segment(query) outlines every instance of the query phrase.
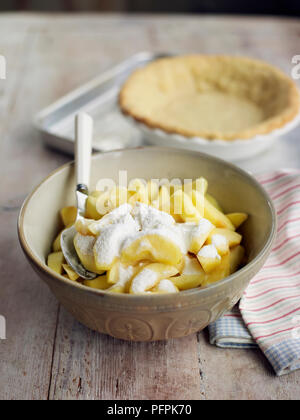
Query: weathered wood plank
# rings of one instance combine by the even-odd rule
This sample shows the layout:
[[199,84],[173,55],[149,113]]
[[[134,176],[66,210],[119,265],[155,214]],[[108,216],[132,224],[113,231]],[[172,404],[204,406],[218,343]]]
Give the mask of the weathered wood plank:
[[33,154],[28,153],[28,144],[25,152],[32,157],[25,168],[23,164],[22,153],[18,147],[18,141],[14,134],[19,130],[18,138],[24,143],[26,138],[20,124],[25,122],[26,130],[30,119],[29,109],[22,102],[18,102],[19,96],[22,92],[26,82],[32,85],[32,78],[28,80],[26,68],[27,59],[30,54],[30,41],[25,30],[13,34],[7,38],[1,36],[0,45],[0,53],[4,55],[7,61],[7,80],[0,80],[0,88],[2,93],[0,101],[1,110],[0,121],[1,150],[0,157],[1,176],[0,221],[1,228],[0,243],[0,252],[1,256],[0,265],[1,273],[0,314],[6,318],[7,339],[0,342],[0,399],[47,399],[49,388],[54,338],[56,327],[58,305],[45,286],[43,286],[25,260],[18,244],[16,228],[16,220],[21,203],[36,181],[35,174],[28,171],[34,158]]
[[123,399],[128,400],[151,399],[201,399],[201,379],[199,375],[197,355],[197,343],[195,335],[181,339],[164,342],[144,343],[132,343],[119,340],[93,332],[78,323],[63,309],[60,313],[54,357],[52,382],[50,392],[49,399]]
[[219,399],[226,400],[299,400],[300,396],[300,372],[298,371],[279,378],[275,376],[271,366],[263,354],[260,350],[244,349],[221,349],[209,344],[207,331],[199,334],[199,358],[205,390],[206,399],[213,400]]
[[52,354],[57,314],[57,303],[33,272],[31,268],[25,260],[19,246],[16,231],[16,210],[7,210],[0,213],[1,234],[0,243],[1,261],[0,259],[1,283],[0,314],[6,318],[6,340],[0,340],[0,399],[47,399],[51,370]]

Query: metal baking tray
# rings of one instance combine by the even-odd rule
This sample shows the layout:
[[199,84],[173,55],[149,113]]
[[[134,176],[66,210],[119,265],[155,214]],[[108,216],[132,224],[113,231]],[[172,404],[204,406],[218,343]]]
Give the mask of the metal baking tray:
[[93,149],[97,151],[105,151],[126,148],[135,147],[143,143],[143,135],[140,130],[126,119],[119,110],[118,99],[120,88],[129,76],[134,70],[147,64],[159,58],[168,56],[171,54],[156,54],[148,52],[142,52],[135,55],[94,79],[86,84],[71,92],[43,110],[34,118],[34,124],[40,133],[43,140],[47,145],[61,150],[69,154],[73,154],[74,144],[74,120],[75,116],[78,111],[84,111],[90,114],[94,120],[94,128]]

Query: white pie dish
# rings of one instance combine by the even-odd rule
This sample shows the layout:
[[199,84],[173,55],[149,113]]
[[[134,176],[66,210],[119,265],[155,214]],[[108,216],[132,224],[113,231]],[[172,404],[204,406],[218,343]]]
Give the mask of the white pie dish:
[[192,150],[202,152],[225,160],[234,162],[247,159],[259,154],[271,147],[278,138],[282,137],[297,126],[300,122],[300,113],[294,119],[282,127],[264,135],[258,135],[250,139],[238,139],[229,141],[220,139],[210,140],[199,137],[186,137],[182,135],[169,133],[160,129],[155,128],[151,128],[147,125],[138,121],[127,115],[128,119],[141,130],[148,144],[152,144],[157,146],[179,148],[187,150]]

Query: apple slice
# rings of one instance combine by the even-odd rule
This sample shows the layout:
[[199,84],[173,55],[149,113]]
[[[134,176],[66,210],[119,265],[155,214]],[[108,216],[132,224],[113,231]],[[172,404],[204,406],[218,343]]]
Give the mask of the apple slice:
[[229,250],[229,241],[225,235],[218,233],[214,233],[210,235],[207,241],[208,244],[211,244],[215,246],[220,256],[224,256],[224,255],[228,254]]
[[175,215],[179,215],[184,222],[199,222],[202,216],[193,203],[193,202],[189,195],[184,192],[180,189],[175,191],[171,197],[171,207],[172,211]]
[[61,247],[61,238],[62,230],[57,236],[54,241],[52,246],[53,252],[58,252],[62,250]]
[[237,271],[241,264],[242,264],[245,254],[245,250],[243,246],[239,245],[230,250],[230,272],[231,274]]
[[184,260],[184,267],[181,275],[173,277],[171,280],[174,284],[179,290],[185,290],[192,289],[198,287],[202,285],[206,278],[206,274],[199,262],[197,258],[188,256],[186,256]]
[[207,198],[205,198],[204,209],[204,217],[211,221],[211,223],[217,227],[224,228],[234,231],[235,229],[234,225],[232,223],[227,216],[217,209],[214,205],[209,202]]
[[223,213],[223,210],[220,204],[219,203],[216,199],[216,198],[211,195],[207,193],[206,194],[205,196],[208,201],[217,209],[221,212]]
[[162,228],[160,229],[154,229],[147,232],[141,232],[131,239],[125,242],[121,255],[121,261],[125,264],[130,264],[132,265],[139,261],[148,260],[154,262],[159,262],[175,266],[179,266],[181,264],[183,257],[182,251],[180,245],[180,238],[172,229]]
[[170,213],[170,206],[171,200],[170,191],[170,187],[164,185],[160,187],[158,198],[159,205],[158,209],[167,213]]
[[240,244],[243,236],[238,233],[228,229],[222,228],[216,228],[214,229],[213,229],[210,235],[208,240],[210,241],[211,240],[210,238],[214,235],[223,235],[227,240],[229,244],[230,249],[231,248]]
[[132,210],[132,206],[126,203],[121,205],[105,215],[99,220],[95,221],[96,220],[93,220],[89,223],[87,223],[87,227],[90,235],[97,236],[100,234],[101,230],[106,227],[112,224],[121,223],[125,216],[129,215]]
[[102,195],[102,191],[93,191],[88,197],[86,203],[86,212],[85,214],[86,218],[97,220],[98,220],[103,216],[97,210],[97,202],[98,198]]
[[52,270],[59,274],[62,274],[63,272],[63,264],[65,261],[64,257],[62,252],[55,252],[48,255],[47,264]]
[[175,275],[178,273],[178,269],[174,266],[158,263],[154,263],[146,266],[134,277],[131,283],[130,290],[130,294],[142,294],[148,291],[156,286],[162,279],[166,279]]
[[191,239],[189,248],[189,252],[196,254],[200,251],[201,247],[203,246],[209,235],[212,231],[214,229],[214,225],[208,220],[204,218],[199,221],[198,225],[193,228],[191,232]]
[[248,215],[245,213],[231,213],[226,215],[227,217],[232,223],[237,230],[248,218]]
[[60,213],[64,226],[67,227],[74,224],[77,216],[77,208],[72,206],[68,206],[70,207],[65,207],[61,209]]
[[80,260],[83,265],[87,270],[98,274],[102,274],[105,270],[98,270],[98,269],[95,263],[95,259],[93,249],[96,239],[94,236],[85,236],[77,233],[74,238],[74,244],[76,252]]
[[86,286],[94,289],[103,290],[107,290],[110,286],[110,285],[107,280],[107,276],[105,275],[103,275],[96,278],[97,279],[89,280],[84,280],[83,283]]
[[203,281],[202,285],[203,287],[208,285],[219,281],[222,280],[230,275],[230,253],[228,253],[228,254],[222,257],[221,260],[220,264],[211,272],[206,274],[205,280]]
[[69,279],[73,281],[76,281],[79,277],[79,275],[67,264],[63,264],[63,268],[65,272],[66,272]]
[[171,293],[178,293],[179,291],[179,290],[170,279],[164,279],[160,281],[156,287],[151,290],[152,293],[164,294]]
[[119,258],[123,244],[127,239],[137,234],[138,226],[130,214],[127,214],[121,219],[119,223],[109,225],[102,229],[100,233],[95,242],[93,249],[95,259],[95,263],[98,270],[102,270],[106,271],[111,269],[115,261]]
[[203,247],[202,247],[199,252],[198,251],[197,257],[202,267],[206,273],[209,273],[216,269],[219,264],[220,266],[221,260],[221,258],[219,254],[215,245],[207,245]]
[[82,235],[87,236],[91,235],[96,236],[90,231],[89,227],[94,223],[98,223],[94,220],[90,219],[83,219],[81,218],[76,221],[75,226],[76,230]]

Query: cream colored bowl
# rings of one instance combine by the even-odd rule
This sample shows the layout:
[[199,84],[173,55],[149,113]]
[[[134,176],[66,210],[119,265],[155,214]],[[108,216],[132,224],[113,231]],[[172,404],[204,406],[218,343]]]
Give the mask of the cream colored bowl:
[[243,211],[251,215],[243,227],[244,243],[247,250],[249,263],[240,270],[222,281],[201,289],[195,289],[172,295],[138,296],[109,294],[99,290],[91,289],[60,276],[47,267],[46,258],[49,252],[59,224],[58,212],[64,205],[74,205],[74,165],[70,163],[58,169],[46,178],[25,201],[19,217],[18,228],[20,242],[26,256],[41,279],[47,283],[51,290],[64,307],[81,323],[92,329],[121,339],[137,341],[153,341],[185,336],[203,329],[237,303],[250,280],[261,268],[270,252],[276,231],[276,218],[274,208],[270,199],[261,186],[247,173],[228,163],[201,153],[172,149],[152,147],[104,153],[94,156],[92,164],[91,190],[100,178],[111,178],[118,182],[119,170],[128,170],[128,180],[138,177],[146,179],[169,178],[193,179],[203,175],[209,180],[209,192],[219,200],[226,212]]

